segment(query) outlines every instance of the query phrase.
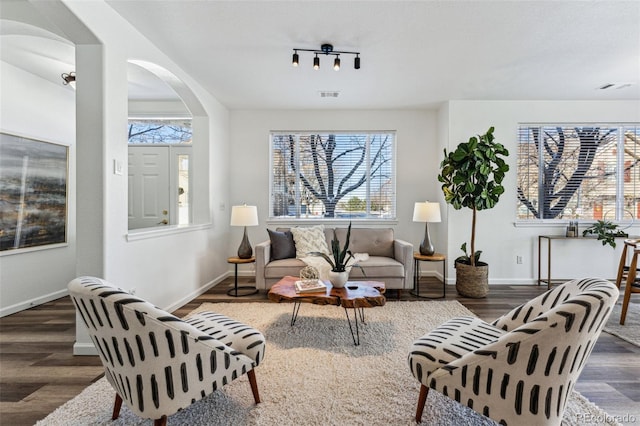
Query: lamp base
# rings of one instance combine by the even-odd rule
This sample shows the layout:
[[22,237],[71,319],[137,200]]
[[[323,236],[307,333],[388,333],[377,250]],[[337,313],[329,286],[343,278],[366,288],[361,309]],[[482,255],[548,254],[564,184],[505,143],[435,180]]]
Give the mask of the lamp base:
[[253,251],[248,239],[246,225],[244,228],[244,233],[243,238],[237,252],[238,256],[238,258],[243,259],[248,259],[252,257]]
[[419,248],[420,254],[426,256],[430,256],[434,254],[435,253],[435,249],[430,239],[428,227],[428,222],[426,222],[425,227],[425,234],[423,242],[420,244]]

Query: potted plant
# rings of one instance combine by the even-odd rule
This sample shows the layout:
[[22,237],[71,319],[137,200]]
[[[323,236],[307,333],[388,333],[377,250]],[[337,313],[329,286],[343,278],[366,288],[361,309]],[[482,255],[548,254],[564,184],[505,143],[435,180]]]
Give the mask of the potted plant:
[[347,269],[348,263],[353,257],[352,253],[349,249],[350,234],[351,228],[351,221],[348,227],[344,246],[341,249],[339,240],[337,237],[335,228],[333,231],[333,237],[331,243],[331,256],[321,252],[311,252],[310,255],[323,257],[330,265],[332,270],[329,273],[329,280],[335,288],[342,288],[348,280],[349,273]]
[[587,228],[583,231],[583,236],[585,237],[588,235],[595,235],[597,239],[602,241],[602,245],[609,245],[613,248],[617,247],[616,246],[615,237],[628,237],[628,234],[622,230],[618,229],[618,225],[608,221],[603,220],[599,220],[591,226]]
[[441,172],[438,176],[446,202],[450,204],[457,210],[465,207],[472,210],[470,250],[468,254],[466,241],[461,248],[464,254],[455,260],[456,274],[456,289],[461,295],[475,298],[485,297],[488,292],[488,265],[480,260],[481,251],[475,250],[475,239],[477,211],[494,208],[504,190],[502,182],[509,167],[503,158],[509,155],[508,151],[502,144],[494,142],[494,127],[490,127],[485,134],[471,137],[467,142],[460,143],[454,151],[448,153],[445,148],[444,153],[445,158],[440,164]]

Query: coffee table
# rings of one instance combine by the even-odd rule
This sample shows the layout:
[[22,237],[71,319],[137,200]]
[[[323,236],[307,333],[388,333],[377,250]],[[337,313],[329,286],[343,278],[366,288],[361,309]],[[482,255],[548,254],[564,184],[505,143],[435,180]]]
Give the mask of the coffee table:
[[[365,325],[364,308],[382,306],[386,303],[386,299],[383,295],[385,291],[385,283],[375,281],[350,281],[346,283],[344,288],[334,288],[329,281],[323,281],[327,286],[326,290],[312,293],[296,293],[294,284],[300,277],[286,276],[272,286],[268,294],[269,300],[276,302],[294,302],[291,324],[294,327],[302,303],[311,303],[321,305],[329,305],[343,307],[345,312],[354,343],[357,347],[360,343],[359,334],[359,320]],[[352,309],[355,322],[355,328],[352,324],[348,309]]]

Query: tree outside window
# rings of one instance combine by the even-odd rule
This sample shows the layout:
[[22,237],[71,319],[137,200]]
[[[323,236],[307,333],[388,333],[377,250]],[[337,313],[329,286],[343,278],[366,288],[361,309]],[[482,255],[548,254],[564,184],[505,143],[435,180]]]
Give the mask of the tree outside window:
[[395,174],[393,157],[395,133],[324,133],[272,133],[271,138],[271,218],[338,218],[395,219]]
[[640,125],[584,125],[580,126],[554,125],[520,126],[519,135],[518,176],[518,219],[573,219],[622,221],[637,218],[640,212],[640,172],[638,165],[640,158]]

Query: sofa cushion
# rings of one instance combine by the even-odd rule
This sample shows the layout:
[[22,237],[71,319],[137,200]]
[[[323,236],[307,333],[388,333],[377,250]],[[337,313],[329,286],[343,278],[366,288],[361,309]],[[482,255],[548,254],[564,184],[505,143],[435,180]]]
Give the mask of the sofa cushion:
[[[354,253],[367,253],[372,256],[394,257],[394,233],[392,228],[351,228],[350,241],[349,249]],[[336,228],[336,234],[342,245],[346,239],[347,228]]]
[[284,259],[271,261],[265,269],[264,272],[265,278],[277,278],[279,279],[285,276],[299,276],[299,271],[307,265],[302,260],[295,258],[290,258],[288,259]]
[[296,258],[296,250],[293,235],[289,230],[283,232],[267,229],[271,244],[271,260],[277,260],[291,258]]
[[305,227],[295,227],[291,229],[296,248],[296,257],[301,258],[308,257],[310,252],[319,252],[329,254],[329,249],[325,238],[324,225],[315,225],[317,226]]
[[364,260],[357,263],[362,269],[358,267],[353,267],[349,275],[350,278],[365,279],[371,279],[371,277],[382,278],[403,277],[405,272],[404,265],[392,258],[381,256],[369,256],[368,260]]

